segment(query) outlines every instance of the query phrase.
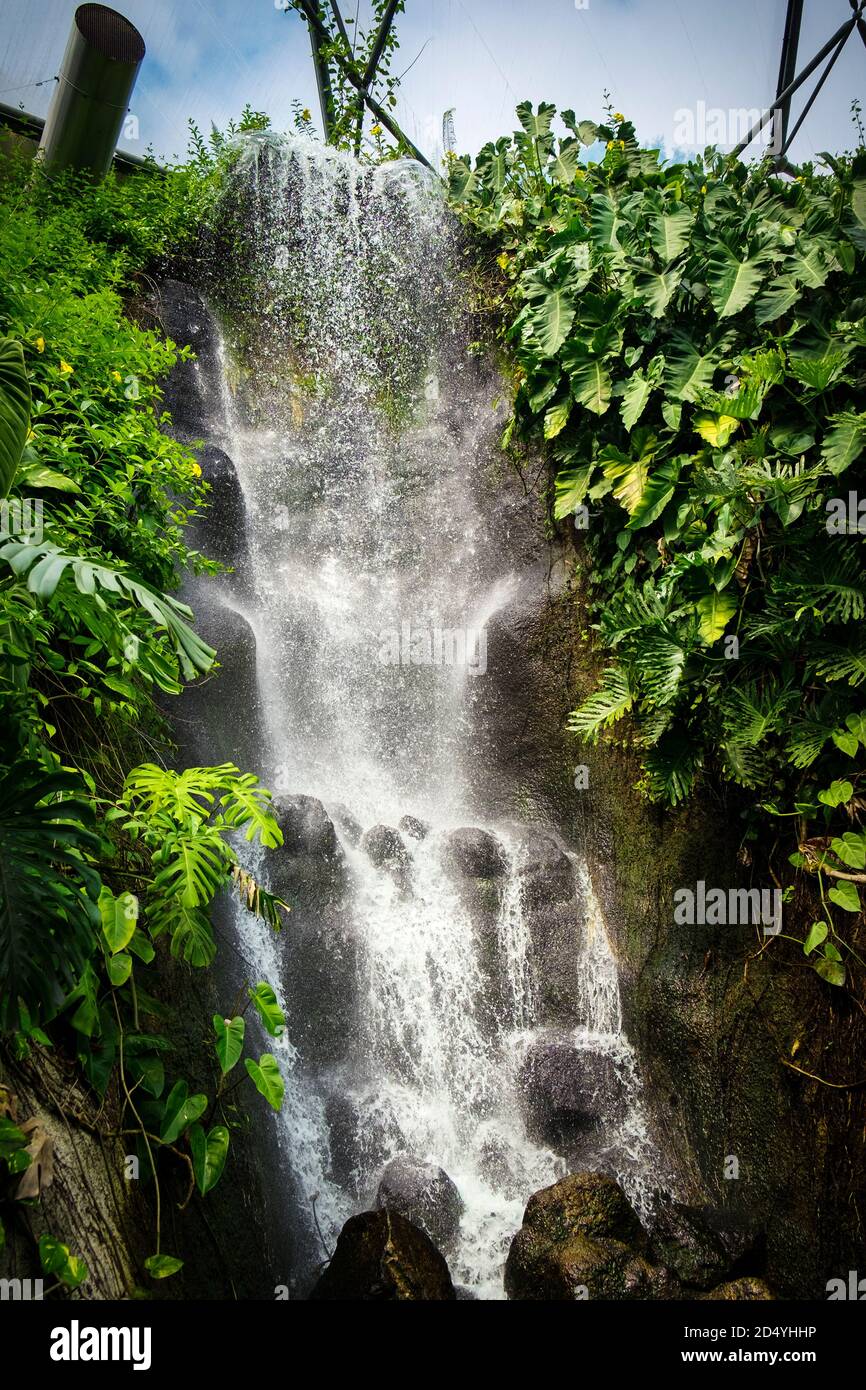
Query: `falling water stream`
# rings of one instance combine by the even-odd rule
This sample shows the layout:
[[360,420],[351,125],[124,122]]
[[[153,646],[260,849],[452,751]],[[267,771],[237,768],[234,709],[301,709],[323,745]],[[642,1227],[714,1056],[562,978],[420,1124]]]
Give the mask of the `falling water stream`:
[[[401,1152],[445,1168],[465,1203],[458,1238],[448,1257],[454,1281],[482,1299],[502,1298],[502,1266],[529,1194],[565,1175],[567,1157],[529,1138],[518,1091],[526,1050],[546,1033],[520,861],[519,808],[508,824],[487,822],[471,779],[475,683],[486,680],[486,625],[511,599],[517,581],[507,543],[492,529],[485,500],[485,462],[494,452],[500,418],[491,407],[496,383],[468,354],[460,242],[433,178],[407,160],[368,170],[347,157],[298,139],[256,134],[243,143],[231,196],[242,206],[260,312],[247,375],[238,375],[227,353],[221,434],[238,473],[245,503],[247,563],[221,583],[220,602],[242,614],[255,633],[266,781],[282,795],[317,798],[334,822],[347,889],[339,915],[354,944],[356,1026],[341,1055],[326,1064],[303,1054],[303,989],[286,1000],[288,1031],[275,1048],[286,1082],[286,1102],[275,1123],[301,1224],[330,1251],[347,1216],[373,1205],[383,1164]],[[591,1162],[618,1174],[638,1206],[652,1186],[652,1163],[631,1050],[622,1032],[615,967],[586,867],[573,853],[574,953],[580,962],[571,1047],[612,1058],[626,1103],[594,1135]],[[473,912],[448,865],[449,832],[478,825],[498,838],[506,865],[494,913],[495,948],[504,978],[491,1015],[488,961]],[[406,862],[399,871],[373,860],[357,834],[408,817],[424,822],[424,838],[402,834]],[[246,919],[238,927],[262,977],[280,984],[283,945]],[[347,1172],[335,1177],[331,1098],[338,1092],[359,1118]]]

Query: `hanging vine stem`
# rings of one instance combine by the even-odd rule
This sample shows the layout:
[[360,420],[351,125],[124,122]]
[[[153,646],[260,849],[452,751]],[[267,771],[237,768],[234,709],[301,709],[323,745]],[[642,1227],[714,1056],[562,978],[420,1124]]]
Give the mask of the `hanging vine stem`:
[[128,1104],[137,1122],[146,1147],[154,1183],[156,1212],[156,1255],[160,1255],[161,1227],[161,1195],[156,1165],[147,1130],[137,1111],[126,1081],[124,1061],[124,1032],[116,995],[112,991],[112,1000],[119,1031],[119,1057],[118,1061],[120,1081]]

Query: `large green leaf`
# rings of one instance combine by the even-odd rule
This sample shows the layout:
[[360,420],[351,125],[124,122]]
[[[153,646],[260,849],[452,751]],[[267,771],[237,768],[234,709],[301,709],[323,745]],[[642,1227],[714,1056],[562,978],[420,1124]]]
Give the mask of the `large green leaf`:
[[741,260],[727,247],[720,243],[710,252],[706,270],[706,276],[712,302],[719,318],[729,317],[741,311],[751,302],[761,285],[764,277],[764,266],[761,259],[754,257]]
[[280,1110],[284,1094],[284,1082],[275,1058],[270,1054],[263,1054],[257,1063],[249,1058],[245,1058],[245,1066],[258,1091],[276,1111]]
[[682,465],[683,459],[679,457],[665,462],[649,471],[640,495],[629,509],[631,514],[627,529],[633,531],[650,525],[659,518],[672,498]]
[[203,1197],[217,1184],[223,1172],[229,1148],[229,1130],[224,1126],[215,1126],[206,1135],[202,1126],[197,1124],[190,1127],[189,1138],[195,1181]]
[[181,1079],[176,1082],[165,1102],[160,1137],[163,1143],[172,1144],[187,1128],[198,1120],[207,1108],[207,1096],[203,1094],[189,1095],[187,1083]]
[[0,343],[0,498],[5,498],[14,481],[29,431],[31,397],[21,344],[11,338],[1,338]]
[[213,1026],[216,1037],[215,1050],[221,1070],[224,1075],[233,1069],[242,1054],[245,1031],[245,1019],[241,1016],[226,1019],[216,1013],[213,1017]]
[[587,464],[572,466],[561,469],[557,474],[555,482],[555,496],[554,515],[558,521],[575,512],[576,507],[582,504],[587,495],[591,478],[595,468],[594,461]]
[[681,280],[681,270],[661,273],[650,271],[639,274],[635,280],[636,297],[644,303],[652,316],[658,318],[663,316]]
[[591,742],[595,741],[602,730],[618,721],[631,709],[635,698],[626,672],[620,668],[614,667],[605,672],[598,689],[575,711],[569,716],[568,728]]
[[16,575],[28,575],[28,590],[44,602],[51,598],[64,575],[71,571],[75,586],[81,595],[92,596],[99,590],[123,602],[131,600],[148,614],[156,626],[168,630],[185,677],[188,681],[212,668],[216,652],[202,641],[185,620],[193,616],[190,609],[174,597],[160,593],[127,573],[85,558],[65,553],[52,543],[33,544],[10,540],[0,548],[0,557],[8,563]]
[[828,419],[827,423],[829,427],[823,441],[821,452],[822,460],[831,473],[838,476],[858,459],[866,446],[866,413],[845,412]]
[[179,1271],[183,1266],[183,1261],[179,1258],[164,1254],[149,1256],[144,1262],[145,1269],[152,1278],[159,1279],[170,1277]]
[[654,250],[665,265],[678,258],[688,246],[690,233],[693,222],[693,216],[690,210],[683,206],[677,206],[672,211],[653,217],[651,221],[651,242]]
[[285,1030],[285,1015],[278,1002],[273,988],[266,982],[259,982],[254,989],[249,990],[249,996],[257,1011],[263,1025],[269,1034],[276,1038],[280,1038]]
[[124,951],[136,931],[138,922],[138,901],[133,894],[126,892],[116,897],[107,888],[100,893],[99,904],[103,934],[111,955]]
[[534,339],[543,357],[550,358],[554,357],[561,347],[568,335],[574,318],[574,301],[570,294],[560,289],[553,289],[548,292],[530,314],[528,322]]
[[588,359],[574,369],[571,375],[572,389],[575,400],[589,410],[598,415],[604,414],[609,408],[612,390],[612,383],[610,375],[602,363],[595,359]]
[[693,402],[700,391],[711,384],[715,364],[712,357],[701,353],[695,343],[685,333],[677,332],[672,337],[665,351],[666,370],[665,377],[665,391],[676,401]]
[[713,643],[721,636],[737,609],[737,601],[733,594],[727,591],[720,592],[713,591],[698,601],[697,606],[699,617],[699,630],[702,641],[708,645]]

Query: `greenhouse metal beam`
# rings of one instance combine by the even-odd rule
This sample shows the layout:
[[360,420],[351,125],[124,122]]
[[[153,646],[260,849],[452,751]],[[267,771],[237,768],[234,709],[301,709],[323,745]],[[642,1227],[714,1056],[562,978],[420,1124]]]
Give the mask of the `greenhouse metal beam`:
[[840,50],[856,27],[863,37],[863,24],[862,17],[866,4],[866,0],[850,0],[853,12],[852,17],[841,26],[794,80],[777,95],[774,105],[765,111],[731,152],[732,157],[740,156],[768,123],[773,119],[780,104],[784,104],[802,85],[837,46]]
[[[412,155],[415,159],[433,172],[435,171],[429,161],[407,136],[387,110],[364,88],[363,78],[354,64],[335,51],[333,55],[333,60],[347,79],[359,92],[363,100],[377,119]],[[315,31],[321,45],[333,44],[333,37],[319,15],[313,0],[297,0],[310,29]]]
[[788,0],[777,89],[773,134],[773,147],[782,152],[786,146],[791,99],[789,95],[784,101],[780,101],[780,95],[791,83],[795,77],[804,0]]
[[328,64],[323,52],[324,40],[308,25],[317,90],[324,136],[326,143],[330,140],[333,127],[334,110],[333,95]]

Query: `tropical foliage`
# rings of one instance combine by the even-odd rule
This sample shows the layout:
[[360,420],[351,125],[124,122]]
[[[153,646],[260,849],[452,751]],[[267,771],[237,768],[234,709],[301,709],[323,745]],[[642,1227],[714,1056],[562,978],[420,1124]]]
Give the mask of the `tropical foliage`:
[[[749,838],[766,836],[767,816],[790,816],[795,865],[819,872],[821,893],[844,912],[859,913],[866,838],[860,829],[866,738],[866,572],[857,489],[866,490],[866,377],[866,152],[832,158],[789,179],[711,151],[686,163],[664,163],[658,150],[639,147],[632,124],[609,108],[601,125],[562,111],[563,139],[554,134],[554,106],[518,106],[520,130],[449,166],[451,203],[488,240],[504,281],[505,335],[515,370],[514,409],[503,444],[542,444],[556,464],[554,518],[575,527],[587,600],[605,666],[596,690],[573,714],[570,727],[584,740],[626,734],[641,759],[643,793],[671,807],[681,803],[709,778],[746,791]],[[819,972],[836,984],[845,978],[838,951]]]
[[[169,434],[160,382],[188,352],[165,340],[146,305],[142,271],[195,258],[197,229],[210,204],[227,140],[218,134],[183,168],[91,183],[69,177],[47,180],[25,159],[0,161],[0,845],[0,1029],[18,1060],[52,1046],[74,1056],[118,1133],[135,1134],[145,1174],[157,1186],[155,1251],[145,1268],[154,1279],[174,1274],[181,1262],[160,1249],[159,1189],[163,1159],[182,1164],[203,1196],[220,1180],[239,1113],[225,1093],[226,1035],[242,1040],[247,1007],[272,1037],[282,1033],[283,1018],[271,985],[258,981],[215,1027],[213,1096],[195,1093],[182,1075],[169,1076],[173,1043],[158,996],[160,948],[193,967],[209,966],[217,953],[210,912],[218,894],[229,892],[276,930],[286,906],[263,889],[238,857],[244,839],[271,850],[282,842],[267,791],[233,765],[173,771],[171,742],[155,702],[214,669],[216,653],[195,633],[192,612],[173,594],[184,572],[211,573],[218,567],[185,545],[184,528],[208,497],[195,454]],[[30,1202],[51,1179],[29,1120],[16,1116],[14,1095],[0,1087],[0,1199]],[[48,1235],[40,1244],[42,1267],[64,1288],[75,1288],[88,1277],[82,1261]],[[247,1057],[246,1074],[270,1105],[279,1107],[283,1090],[274,1058]]]

